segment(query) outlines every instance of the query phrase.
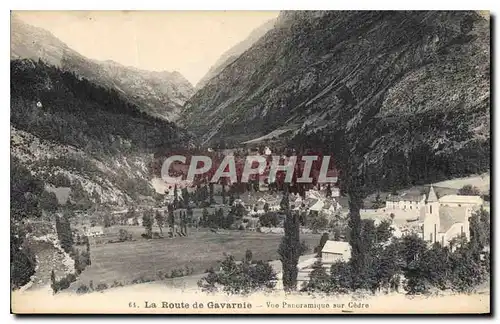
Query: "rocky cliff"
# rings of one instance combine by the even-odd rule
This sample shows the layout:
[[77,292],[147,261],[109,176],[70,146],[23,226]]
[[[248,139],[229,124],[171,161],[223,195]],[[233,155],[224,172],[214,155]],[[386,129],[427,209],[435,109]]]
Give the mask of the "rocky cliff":
[[[489,169],[490,129],[490,52],[489,17],[475,12],[379,12],[375,11],[355,12],[285,12],[280,15],[275,27],[209,82],[188,101],[180,121],[187,128],[200,135],[204,144],[214,143],[222,139],[232,145],[284,129],[295,129],[295,142],[290,145],[333,150],[332,154],[358,154],[366,166],[379,173],[389,165],[400,164],[407,174],[413,172],[428,180]],[[427,177],[426,167],[433,168],[433,176]]]
[[482,111],[468,127],[478,136],[487,136],[489,128],[489,20],[474,12],[373,12],[285,12],[280,15],[275,27],[209,82],[186,103],[181,122],[193,131],[203,135],[205,141],[219,137],[237,136],[245,140],[265,134],[285,125],[320,127],[334,123],[338,116],[346,111],[344,102],[350,104],[358,114],[383,117],[408,115],[428,111],[473,113],[478,109]]
[[203,88],[206,84],[210,80],[217,75],[225,68],[233,62],[243,53],[247,50],[257,41],[271,29],[274,27],[276,21],[275,19],[271,19],[260,26],[251,32],[249,36],[222,54],[215,64],[211,67],[207,73],[196,85],[196,90]]

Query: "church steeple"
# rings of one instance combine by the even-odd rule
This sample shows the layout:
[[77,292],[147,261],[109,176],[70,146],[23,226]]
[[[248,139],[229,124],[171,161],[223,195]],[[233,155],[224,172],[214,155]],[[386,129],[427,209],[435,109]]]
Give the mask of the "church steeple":
[[433,186],[431,185],[429,193],[427,199],[427,203],[431,203],[438,202],[437,195],[435,193]]
[[437,242],[439,238],[438,239],[438,235],[440,228],[440,219],[439,215],[440,211],[439,210],[440,204],[438,200],[437,196],[432,185],[431,186],[427,198],[426,203],[426,207],[424,223],[424,240],[432,242]]

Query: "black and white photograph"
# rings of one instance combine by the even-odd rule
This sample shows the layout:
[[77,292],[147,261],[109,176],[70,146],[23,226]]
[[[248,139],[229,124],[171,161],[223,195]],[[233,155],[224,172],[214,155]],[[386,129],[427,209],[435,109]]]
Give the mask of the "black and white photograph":
[[10,264],[11,314],[346,314],[490,314],[492,224],[491,219],[491,16],[489,11],[298,10],[266,11],[139,11],[44,11],[12,10],[10,16]]

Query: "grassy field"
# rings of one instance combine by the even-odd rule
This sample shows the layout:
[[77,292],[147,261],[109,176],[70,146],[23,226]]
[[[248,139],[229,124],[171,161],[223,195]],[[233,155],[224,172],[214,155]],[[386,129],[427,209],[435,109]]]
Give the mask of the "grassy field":
[[[181,269],[187,266],[194,269],[194,274],[202,274],[208,268],[217,266],[219,260],[223,259],[223,252],[232,254],[238,259],[242,259],[247,249],[253,250],[253,260],[274,260],[279,258],[277,251],[282,235],[240,231],[226,231],[219,233],[213,233],[206,229],[190,230],[188,237],[182,237],[147,240],[140,237],[144,230],[141,226],[113,226],[101,241],[115,239],[120,228],[125,229],[133,234],[134,241],[108,244],[97,244],[91,241],[91,251],[92,265],[86,269],[72,286],[74,290],[82,284],[88,285],[91,280],[95,286],[100,283],[106,283],[109,287],[115,280],[126,285],[141,277],[156,280],[158,271],[169,273],[174,269]],[[320,234],[301,234],[301,240],[305,240],[311,250],[319,243]]]

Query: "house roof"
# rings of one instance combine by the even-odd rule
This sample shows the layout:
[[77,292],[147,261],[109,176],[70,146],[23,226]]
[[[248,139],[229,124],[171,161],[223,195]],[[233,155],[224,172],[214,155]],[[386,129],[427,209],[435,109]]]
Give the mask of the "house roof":
[[428,196],[427,197],[427,203],[432,202],[438,202],[438,199],[434,190],[433,186],[431,185]]
[[462,223],[465,221],[466,213],[466,208],[460,207],[449,207],[443,206],[439,208],[440,225],[439,232],[444,233],[448,231],[454,224],[458,223]]
[[404,201],[412,201],[419,202],[422,200],[423,196],[423,195],[417,192],[406,192],[399,195],[391,195],[386,198],[388,199],[386,200],[395,202]]
[[351,248],[348,242],[328,240],[325,244],[321,252],[324,253],[328,253],[343,254],[350,251]]
[[480,205],[483,203],[483,199],[479,196],[475,196],[455,195],[448,195],[441,197],[439,200],[440,203],[457,203],[476,204]]
[[313,211],[321,211],[325,205],[323,200],[322,199],[318,199],[309,209]]
[[101,226],[93,226],[95,227],[90,227],[88,230],[88,232],[101,232],[103,231],[103,227]]

